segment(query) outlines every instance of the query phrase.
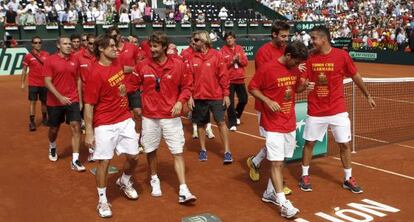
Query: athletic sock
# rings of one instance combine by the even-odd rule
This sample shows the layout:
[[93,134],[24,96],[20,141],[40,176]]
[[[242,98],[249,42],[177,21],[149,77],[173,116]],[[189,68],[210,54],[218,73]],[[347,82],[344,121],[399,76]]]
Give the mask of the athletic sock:
[[352,168],[346,169],[344,167],[345,180],[349,180],[350,178],[351,176],[352,178]]
[[269,178],[266,190],[268,194],[269,193],[275,192],[275,190],[272,182],[270,178]]
[[56,141],[52,142],[49,141],[49,148],[52,149],[56,148]]
[[97,187],[98,194],[99,198],[99,202],[102,203],[107,203],[108,201],[107,202],[106,191],[106,187],[101,188]]
[[75,163],[79,158],[79,153],[72,153],[72,162]]
[[193,123],[192,125],[193,127],[193,131],[197,131],[197,124]]
[[207,123],[206,128],[206,130],[211,130],[211,123]]
[[276,193],[276,196],[279,201],[279,202],[281,205],[286,201],[286,197],[284,193],[285,192],[279,192],[281,193]]
[[309,166],[303,166],[302,164],[302,176],[308,176],[309,174]]
[[158,175],[156,173],[155,175],[151,175],[151,180],[159,179]]
[[186,184],[182,184],[179,186],[180,194],[183,190],[183,192],[188,190],[188,188]]
[[266,156],[266,151],[267,153],[266,147],[264,147],[259,151],[260,152],[256,154],[252,160],[252,161],[257,168],[258,166],[259,168],[260,164]]
[[124,172],[121,177],[121,182],[124,184],[128,184],[130,180],[131,176],[132,175],[126,175],[125,172]]

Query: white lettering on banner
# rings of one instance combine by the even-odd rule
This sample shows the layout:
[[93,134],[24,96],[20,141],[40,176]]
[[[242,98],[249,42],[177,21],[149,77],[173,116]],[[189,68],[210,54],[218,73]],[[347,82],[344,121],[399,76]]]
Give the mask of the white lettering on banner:
[[[367,199],[363,199],[362,202],[364,202],[370,204],[370,205],[355,203],[346,204],[349,206],[357,209],[361,211],[365,211],[365,212],[381,217],[383,217],[387,215],[381,212],[378,211],[374,211],[377,210],[395,213],[400,211],[399,209],[386,205]],[[374,210],[371,209],[376,209]]]
[[[343,219],[345,219],[352,222],[369,222],[374,220],[374,218],[373,217],[369,215],[355,210],[349,209],[345,209],[337,211],[334,213],[339,217]],[[347,213],[357,215],[364,219],[357,219],[353,217],[347,215],[344,213]]]
[[29,51],[25,48],[9,48],[5,49],[0,49],[0,75],[12,75],[21,74],[22,72],[22,68],[23,68],[22,64],[24,57],[28,52]]
[[[343,222],[347,221],[354,222],[367,222],[374,221],[374,217],[372,215],[376,216],[381,217],[387,216],[388,215],[382,212],[390,212],[395,213],[400,211],[399,209],[368,199],[364,199],[361,201],[367,204],[359,203],[350,203],[346,205],[356,209],[347,209],[335,210],[335,216],[334,216],[321,212],[316,213],[315,215],[322,218],[327,221],[334,222]],[[308,222],[301,218],[297,218],[296,222]]]

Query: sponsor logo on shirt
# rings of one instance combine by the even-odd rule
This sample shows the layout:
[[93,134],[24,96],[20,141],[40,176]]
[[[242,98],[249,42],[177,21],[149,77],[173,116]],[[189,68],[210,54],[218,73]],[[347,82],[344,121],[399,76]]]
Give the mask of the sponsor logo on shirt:
[[80,67],[88,67],[88,64],[81,64]]
[[75,63],[74,62],[70,62],[71,67],[72,66],[75,66]]

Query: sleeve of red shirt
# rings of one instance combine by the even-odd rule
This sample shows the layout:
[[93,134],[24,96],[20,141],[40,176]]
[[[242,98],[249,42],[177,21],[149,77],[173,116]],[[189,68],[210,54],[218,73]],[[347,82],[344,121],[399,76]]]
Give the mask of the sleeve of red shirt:
[[252,90],[260,90],[261,88],[261,82],[262,76],[261,69],[259,69],[253,76],[253,77],[249,83],[248,85],[248,89],[249,91]]
[[352,59],[349,55],[349,54],[345,52],[344,55],[345,62],[344,73],[345,71],[345,76],[350,77],[355,76],[353,75],[357,74],[357,69]]
[[43,66],[42,71],[43,76],[48,77],[52,77],[52,75],[53,71],[51,65],[49,57],[48,60],[47,58]]
[[229,73],[225,63],[224,59],[221,54],[218,54],[219,58],[218,59],[218,70],[217,75],[219,79],[219,85],[220,85],[223,92],[223,96],[229,96],[230,92],[229,91],[229,87],[230,83],[229,78]]
[[140,87],[141,81],[142,83],[140,71],[142,67],[142,61],[135,66],[135,67],[132,73],[128,79],[129,83],[130,84],[126,84],[127,88],[127,92],[129,93],[136,92]]
[[248,65],[248,59],[246,54],[243,48],[240,45],[240,51],[239,62],[240,66],[245,67]]
[[192,94],[192,82],[191,73],[189,72],[187,67],[186,64],[182,63],[181,62],[181,67],[180,67],[182,75],[181,76],[181,85],[180,94],[178,98],[178,102],[179,101],[184,104],[184,103],[188,101],[188,100]]
[[259,48],[255,57],[255,67],[256,71],[259,67],[263,66],[264,60],[264,54],[262,48]]
[[29,56],[31,54],[26,54],[24,58],[22,63],[23,65],[23,67],[25,67],[29,66],[29,61],[30,63]]
[[85,84],[84,97],[83,95],[84,102],[85,104],[96,105],[99,99],[100,90],[102,85],[102,81],[99,75],[97,75],[93,72],[92,74],[91,72],[91,76]]

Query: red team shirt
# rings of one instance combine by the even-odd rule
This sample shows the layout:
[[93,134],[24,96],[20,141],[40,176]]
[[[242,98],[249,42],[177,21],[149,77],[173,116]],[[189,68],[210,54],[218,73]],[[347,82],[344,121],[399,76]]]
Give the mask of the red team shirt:
[[343,83],[344,76],[351,77],[357,73],[357,70],[352,60],[347,52],[343,50],[335,48],[332,48],[331,52],[326,55],[314,54],[310,56],[307,62],[307,70],[306,74],[310,82],[315,82],[315,88],[308,94],[308,115],[313,116],[328,116],[337,114],[342,112],[346,112],[346,108]]
[[[235,45],[233,49],[225,45],[220,51],[223,56],[228,69],[230,83],[239,84],[240,84],[244,83],[245,75],[245,68],[248,64],[248,59],[242,47],[238,45]],[[235,55],[239,55],[239,63],[238,63],[231,65],[232,60]]]
[[115,59],[110,66],[103,66],[96,62],[90,74],[91,78],[87,82],[85,88],[84,102],[88,104],[94,105],[93,125],[96,127],[103,125],[109,125],[118,123],[132,117],[131,113],[129,111],[126,86],[126,81],[123,69],[123,64],[120,63],[118,59]]
[[83,89],[85,84],[85,83],[90,75],[93,64],[97,61],[95,56],[91,54],[90,53],[88,49],[86,49],[82,50],[74,55],[77,57],[79,65],[80,76],[83,84]]
[[[137,46],[133,44],[125,41],[122,49],[117,51],[118,55],[118,60],[123,63],[124,67],[125,66],[135,67],[137,63],[145,58],[145,52],[142,50]],[[131,91],[129,90],[131,86],[129,85],[131,81],[129,81],[130,75],[132,73],[124,73],[127,80],[126,79],[128,91]]]
[[[268,42],[258,49],[258,50],[255,57],[255,69],[258,70],[262,66],[267,63],[271,61],[275,61],[280,57],[284,55],[285,48],[280,48],[275,46],[272,42]],[[261,102],[256,99],[255,102],[255,109],[260,112],[261,112],[262,108],[261,106]]]
[[195,52],[192,47],[189,46],[189,47],[181,51],[181,57],[182,57],[184,61],[188,61],[193,55]]
[[38,59],[44,63],[49,55],[49,53],[41,50],[39,54],[38,54],[33,50],[32,49],[32,53],[36,55],[37,59],[30,53],[26,54],[23,61],[23,66],[25,67],[29,67],[29,71],[28,76],[29,76],[28,81],[28,85],[30,86],[45,87],[44,76],[42,73],[43,66],[38,60]]
[[[47,58],[44,64],[42,73],[46,77],[52,77],[52,82],[56,89],[61,95],[69,98],[71,102],[79,102],[79,96],[77,86],[77,82],[79,77],[78,62],[76,58],[72,54],[67,57],[63,57],[57,53]],[[47,97],[47,106],[63,106],[63,104],[48,90]]]
[[[191,97],[191,78],[189,78],[185,64],[179,59],[171,57],[168,57],[164,64],[159,64],[151,59],[146,59],[136,66],[132,76],[130,79],[132,81],[131,85],[134,85],[134,92],[140,85],[142,89],[141,99],[142,103],[142,113],[145,117],[158,119],[165,118],[176,118],[171,115],[171,110],[177,101],[179,101],[183,104]],[[158,78],[160,87],[159,93],[156,90],[156,82]]]
[[273,101],[277,102],[281,108],[281,111],[277,112],[271,111],[269,107],[260,101],[262,108],[260,122],[260,124],[266,131],[271,132],[288,133],[294,131],[296,128],[295,101],[295,97],[297,85],[299,82],[300,74],[293,70],[289,70],[277,60],[274,62],[266,64],[256,72],[248,86],[249,90],[259,90],[267,97]]
[[191,75],[190,75],[193,80],[193,93],[192,97],[195,99],[220,100],[225,96],[229,96],[229,81],[227,69],[221,54],[217,50],[213,49],[209,49],[207,53],[203,54],[198,52],[193,54],[192,58],[189,61],[188,67],[190,71]]

